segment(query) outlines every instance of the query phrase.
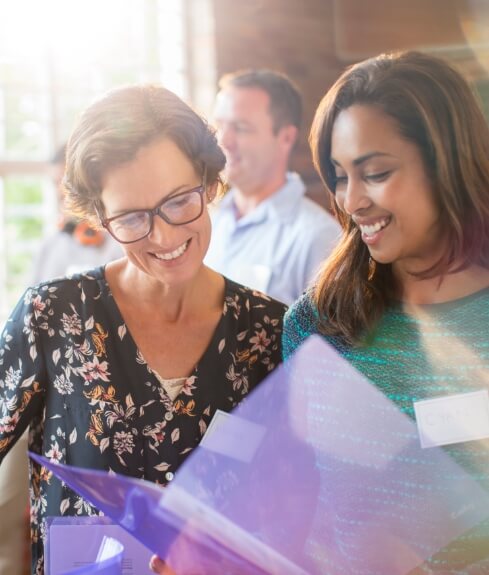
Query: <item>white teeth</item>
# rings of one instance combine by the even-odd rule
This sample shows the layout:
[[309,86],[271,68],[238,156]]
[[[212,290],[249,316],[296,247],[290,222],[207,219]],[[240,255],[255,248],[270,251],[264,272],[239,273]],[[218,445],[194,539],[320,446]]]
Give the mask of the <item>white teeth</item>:
[[363,234],[367,236],[371,236],[379,231],[385,227],[389,222],[389,218],[385,218],[381,220],[372,225],[359,225],[360,229],[362,233]]
[[177,258],[183,254],[186,250],[189,242],[187,241],[179,247],[173,251],[168,253],[154,254],[156,258],[163,260],[172,260]]

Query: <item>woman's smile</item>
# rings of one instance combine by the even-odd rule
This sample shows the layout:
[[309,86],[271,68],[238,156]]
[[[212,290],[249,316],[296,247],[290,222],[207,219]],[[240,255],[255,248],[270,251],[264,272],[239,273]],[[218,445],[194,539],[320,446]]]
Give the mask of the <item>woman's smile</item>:
[[190,244],[191,240],[190,239],[185,242],[172,251],[158,252],[153,252],[152,254],[156,259],[166,261],[172,261],[180,258],[187,250]]

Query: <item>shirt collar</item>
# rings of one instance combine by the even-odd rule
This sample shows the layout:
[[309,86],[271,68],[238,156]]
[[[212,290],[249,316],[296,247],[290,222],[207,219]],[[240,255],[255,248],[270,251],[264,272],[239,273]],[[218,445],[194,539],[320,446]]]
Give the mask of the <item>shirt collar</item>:
[[[293,216],[297,213],[298,205],[307,190],[300,176],[295,172],[287,172],[285,184],[273,194],[264,200],[251,212],[238,221],[243,225],[261,221],[268,218],[286,220]],[[234,214],[235,206],[234,201],[235,189],[231,188],[221,201],[220,209]]]

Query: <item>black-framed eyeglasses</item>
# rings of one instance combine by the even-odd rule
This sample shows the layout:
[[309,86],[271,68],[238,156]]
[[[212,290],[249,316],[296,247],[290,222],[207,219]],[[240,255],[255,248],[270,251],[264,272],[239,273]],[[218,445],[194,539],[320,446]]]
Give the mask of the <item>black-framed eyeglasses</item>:
[[152,232],[154,224],[154,217],[158,215],[168,224],[177,226],[188,224],[196,220],[202,215],[204,208],[204,194],[206,190],[205,176],[203,183],[199,186],[190,190],[182,192],[166,198],[153,209],[143,209],[130,211],[110,218],[103,218],[101,206],[96,209],[102,226],[120,243],[127,244],[138,241],[146,237]]

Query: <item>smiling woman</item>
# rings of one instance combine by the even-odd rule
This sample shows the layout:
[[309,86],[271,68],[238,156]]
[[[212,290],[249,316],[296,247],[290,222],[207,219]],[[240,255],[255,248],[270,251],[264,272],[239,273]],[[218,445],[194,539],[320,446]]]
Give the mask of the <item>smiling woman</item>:
[[468,295],[489,284],[489,198],[487,191],[489,180],[489,129],[472,91],[460,74],[443,61],[421,53],[411,52],[398,55],[387,55],[362,62],[344,73],[325,96],[318,109],[311,133],[311,144],[316,166],[329,190],[335,195],[337,212],[344,230],[343,240],[325,266],[314,292],[315,302],[321,311],[321,329],[350,343],[359,343],[380,318],[385,308],[395,301],[417,304],[430,304]]
[[[480,391],[485,403],[489,389],[489,354],[487,345],[489,318],[489,129],[471,91],[463,78],[444,61],[417,52],[383,55],[360,63],[347,70],[327,93],[317,111],[310,138],[315,164],[335,201],[337,213],[343,228],[343,237],[337,249],[325,263],[316,285],[291,307],[285,318],[283,345],[286,358],[311,334],[321,334],[404,413],[416,420],[416,405],[426,398],[434,411],[448,398],[459,416],[449,420],[448,432],[440,443],[460,466],[489,491],[489,468],[487,462],[487,433],[469,436],[467,419],[475,419],[463,409],[464,393]],[[489,568],[489,520],[430,558],[416,573],[487,573]],[[389,492],[389,500],[397,505],[414,498],[408,483]],[[486,415],[481,424],[485,431],[489,426],[488,404],[483,403]],[[423,490],[434,492],[441,487],[435,483],[423,485]],[[456,442],[448,438],[454,429],[461,431]],[[420,436],[426,431],[422,421],[417,423]]]
[[[107,228],[125,249],[124,258],[88,272],[46,282],[27,290],[13,312],[0,341],[0,358],[6,378],[0,380],[0,404],[7,406],[0,419],[0,463],[27,426],[31,426],[31,449],[55,460],[82,467],[114,471],[166,485],[199,442],[217,410],[229,411],[280,362],[283,304],[226,279],[203,264],[211,233],[207,206],[215,196],[225,159],[212,130],[193,110],[168,89],[153,85],[134,85],[110,92],[84,110],[68,142],[65,184],[69,202],[77,214]],[[31,512],[33,548],[33,573],[43,572],[43,523],[45,516],[92,514],[96,511],[43,470],[34,465],[31,477],[32,491]]]

